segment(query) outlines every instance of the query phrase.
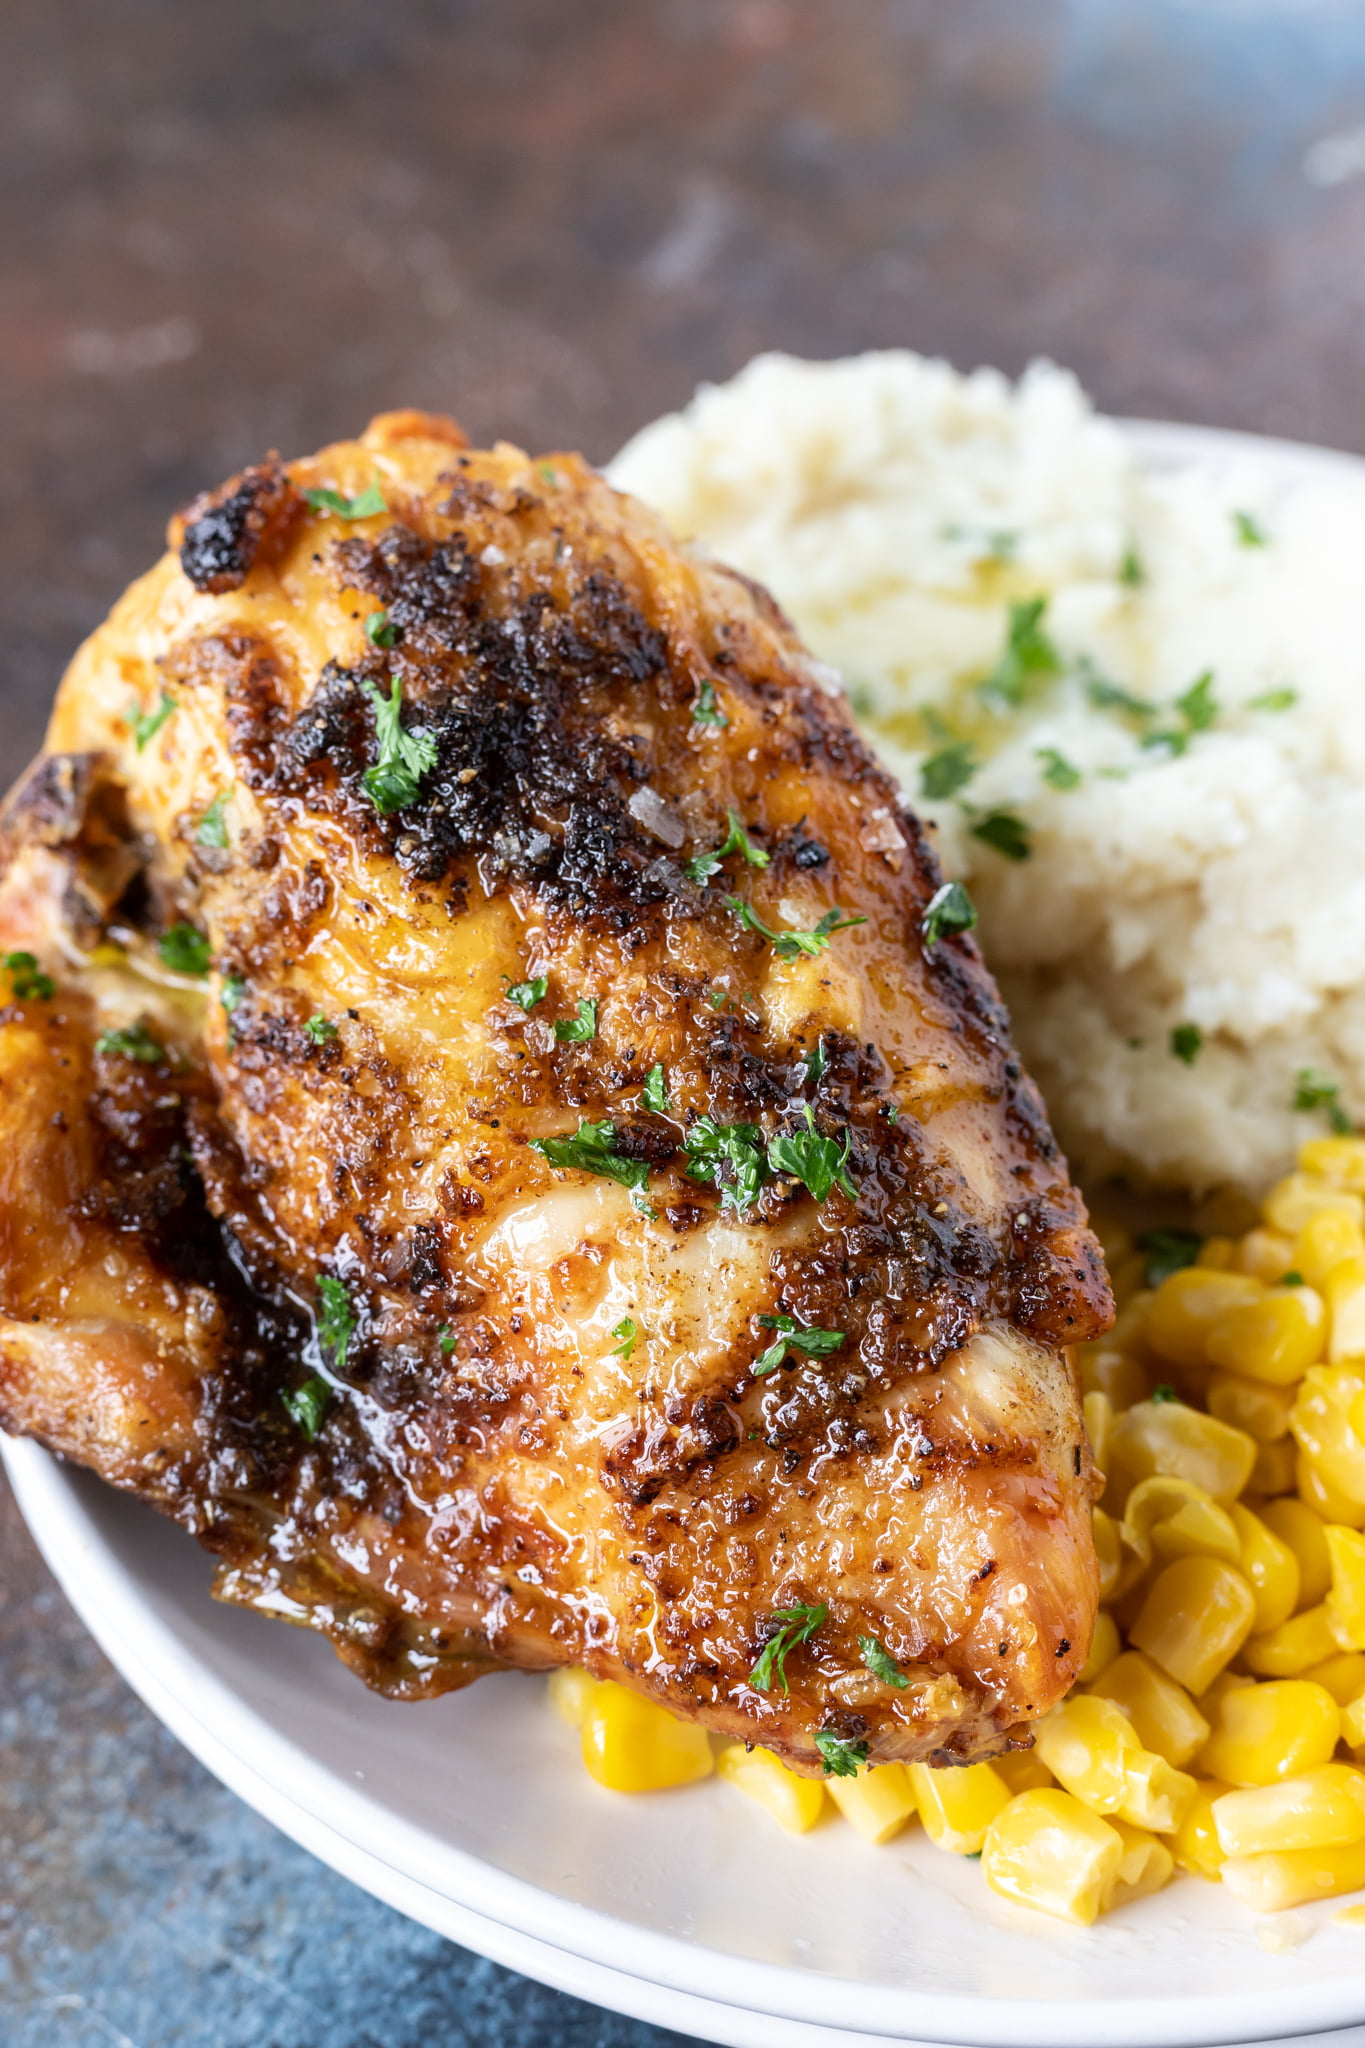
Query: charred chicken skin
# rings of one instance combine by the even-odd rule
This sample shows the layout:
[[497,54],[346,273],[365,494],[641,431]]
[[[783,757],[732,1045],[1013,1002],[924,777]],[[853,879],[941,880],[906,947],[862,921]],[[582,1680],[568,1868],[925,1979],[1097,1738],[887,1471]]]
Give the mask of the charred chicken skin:
[[[219,1596],[320,1630],[368,1684],[401,1699],[437,1695],[495,1669],[578,1663],[816,1772],[825,1736],[856,1757],[963,1761],[1000,1752],[1068,1688],[1086,1657],[1096,1600],[1091,1467],[1066,1347],[1103,1331],[1112,1313],[1100,1256],[955,895],[831,684],[762,589],[691,554],[575,456],[471,451],[449,421],[396,413],[309,461],[253,467],[173,521],[170,550],[80,651],[62,685],[45,752],[8,802],[0,893],[0,1421],[158,1505],[217,1554]],[[789,1614],[786,1659],[762,1654]]]

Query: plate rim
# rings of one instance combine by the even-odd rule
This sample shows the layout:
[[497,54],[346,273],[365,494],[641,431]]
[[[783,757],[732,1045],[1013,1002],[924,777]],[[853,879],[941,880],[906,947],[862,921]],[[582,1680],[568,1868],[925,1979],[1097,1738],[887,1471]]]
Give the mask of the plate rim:
[[[809,2040],[824,2047],[1089,2048],[1102,2036],[1108,2048],[1224,2048],[1341,2028],[1365,2020],[1365,1974],[1333,1977],[1323,1986],[1169,1999],[1018,2000],[884,1987],[733,1955],[633,1925],[488,1865],[468,1850],[445,1844],[439,1885],[420,1874],[428,1855],[411,1824],[381,1815],[377,1802],[289,1743],[194,1656],[140,1596],[137,1583],[96,1529],[79,1495],[76,1472],[35,1443],[0,1437],[0,1452],[26,1525],[70,1603],[122,1677],[212,1774],[310,1853],[416,1920],[523,1973],[619,2011],[743,2048]],[[1365,480],[1365,455],[1239,431],[1097,415],[1108,420],[1158,469],[1213,457],[1255,460],[1285,479],[1325,473]],[[395,1844],[407,1839],[411,1855],[396,1861],[373,1840],[380,1824]],[[693,1987],[702,1955],[719,1995],[699,1995]],[[189,1691],[218,1703],[217,1716],[195,1710]],[[327,1800],[302,1798],[313,1780],[327,1782]],[[323,1820],[317,1807],[345,1812],[346,1826]],[[300,1788],[299,1800],[281,1791],[281,1778]],[[231,1742],[218,1722],[240,1731]]]

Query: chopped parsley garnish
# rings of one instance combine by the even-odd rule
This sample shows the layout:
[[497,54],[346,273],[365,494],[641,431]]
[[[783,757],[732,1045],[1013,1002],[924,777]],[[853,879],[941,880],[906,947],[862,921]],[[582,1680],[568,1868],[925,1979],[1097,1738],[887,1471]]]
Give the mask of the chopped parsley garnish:
[[644,1214],[653,1214],[642,1192],[648,1186],[649,1170],[645,1161],[629,1158],[614,1150],[618,1134],[609,1118],[595,1122],[580,1118],[578,1131],[571,1136],[531,1141],[531,1149],[540,1152],[550,1165],[567,1170],[578,1170],[609,1179],[629,1189],[636,1205]]
[[1043,779],[1053,788],[1059,791],[1069,791],[1079,786],[1082,780],[1081,772],[1055,748],[1046,747],[1035,750],[1036,758],[1043,763]]
[[338,1037],[338,1025],[321,1013],[315,1013],[306,1022],[303,1028],[306,1035],[314,1045],[321,1045]]
[[344,519],[355,520],[372,516],[389,510],[378,483],[372,483],[356,497],[348,497],[332,488],[324,487],[306,489],[302,494],[313,511],[323,514],[333,514]]
[[331,1397],[331,1389],[327,1381],[319,1375],[313,1375],[298,1390],[286,1391],[281,1397],[283,1405],[302,1434],[310,1443],[316,1438]]
[[818,1038],[814,1047],[806,1056],[804,1063],[804,1078],[806,1086],[815,1086],[827,1071],[828,1059],[824,1049],[823,1036]]
[[920,793],[929,800],[950,798],[972,778],[977,768],[976,750],[970,741],[957,741],[940,749],[920,765]]
[[866,916],[844,917],[838,906],[826,913],[811,931],[793,930],[777,931],[763,922],[748,903],[733,895],[726,895],[724,901],[743,927],[771,943],[778,958],[785,960],[817,956],[828,948],[832,935],[839,931],[866,923]]
[[1214,676],[1211,670],[1205,672],[1179,697],[1174,700],[1174,707],[1183,722],[1179,728],[1165,728],[1151,732],[1144,737],[1143,744],[1146,748],[1167,747],[1173,755],[1181,755],[1187,750],[1191,737],[1210,728],[1218,717],[1221,708],[1212,697]]
[[126,715],[134,737],[136,750],[140,753],[166,723],[177,708],[176,700],[168,693],[163,690],[158,708],[154,712],[143,713],[136,704],[130,706]]
[[1146,1285],[1155,1288],[1174,1273],[1194,1264],[1202,1245],[1202,1238],[1196,1233],[1179,1228],[1153,1227],[1141,1232],[1137,1239],[1138,1248],[1147,1254],[1145,1275]]
[[95,1051],[99,1054],[124,1057],[146,1065],[158,1064],[165,1056],[164,1049],[145,1026],[140,1024],[120,1029],[108,1029],[101,1033],[95,1043]]
[[247,982],[245,977],[237,973],[229,973],[223,978],[220,996],[220,1004],[225,1013],[230,1017],[240,1005],[246,993]]
[[365,620],[364,629],[366,639],[375,647],[387,650],[393,646],[397,637],[397,629],[391,622],[386,608],[380,608],[370,613]]
[[720,708],[715,688],[710,680],[702,680],[692,711],[692,720],[694,724],[721,729],[729,725],[729,719]]
[[1237,509],[1232,512],[1232,519],[1237,542],[1244,547],[1266,547],[1269,543],[1269,537],[1254,515],[1244,510]]
[[732,808],[727,810],[728,834],[724,842],[712,851],[697,856],[685,863],[685,869],[692,881],[703,882],[716,873],[724,860],[732,854],[740,854],[749,865],[759,869],[766,868],[771,860],[768,852],[754,845],[737,813]]
[[210,970],[212,955],[211,943],[206,935],[190,924],[181,921],[163,934],[158,943],[158,951],[161,963],[173,972],[196,978],[206,977]]
[[927,952],[942,938],[971,930],[977,923],[977,911],[966,889],[957,880],[943,883],[931,898],[921,924],[924,947]]
[[549,489],[558,489],[559,481],[557,473],[551,464],[547,462],[542,462],[537,465],[538,473]]
[[33,998],[48,1000],[55,994],[55,984],[51,976],[39,968],[37,958],[29,951],[13,951],[3,955],[3,966],[10,972],[13,997],[21,1001]]
[[366,678],[363,685],[374,707],[376,737],[379,745],[379,760],[364,772],[362,784],[376,809],[385,816],[413,803],[419,794],[421,779],[435,767],[439,752],[435,738],[425,731],[407,731],[401,723],[402,685],[400,677],[394,677],[388,699]]
[[1011,604],[1005,649],[995,668],[980,684],[981,692],[1012,708],[1018,708],[1024,701],[1028,683],[1035,678],[1060,674],[1062,667],[1061,657],[1041,624],[1049,602],[1045,596]]
[[714,1011],[718,1011],[724,1007],[729,999],[728,992],[722,989],[714,989],[708,992],[707,999],[708,1005]]
[[1203,1045],[1203,1033],[1198,1025],[1186,1022],[1173,1027],[1170,1034],[1170,1047],[1172,1054],[1186,1064],[1191,1066],[1196,1060]]
[[317,1317],[317,1332],[319,1343],[330,1354],[335,1371],[341,1372],[345,1369],[349,1345],[357,1327],[357,1320],[348,1290],[340,1280],[328,1275],[318,1277],[317,1285],[320,1307]]
[[1145,569],[1135,547],[1130,543],[1121,559],[1118,569],[1118,580],[1125,585],[1134,588],[1141,586],[1145,581]]
[[225,812],[227,792],[220,792],[202,814],[195,832],[196,843],[202,847],[223,850],[229,846],[229,835]]
[[752,1371],[755,1378],[768,1376],[783,1364],[789,1350],[793,1349],[812,1357],[824,1357],[841,1348],[847,1339],[844,1332],[816,1327],[801,1327],[787,1314],[763,1315],[758,1319],[762,1325],[780,1333],[754,1363]]
[[1296,1111],[1305,1112],[1320,1108],[1325,1108],[1332,1131],[1339,1135],[1351,1135],[1356,1128],[1340,1102],[1340,1083],[1317,1070],[1306,1068],[1298,1071],[1293,1107]]
[[514,984],[509,981],[505,993],[508,1001],[528,1012],[545,997],[548,987],[547,976],[539,976],[532,979]]
[[969,828],[972,836],[990,846],[1004,857],[1017,862],[1029,858],[1031,851],[1031,833],[1029,825],[1013,813],[996,811],[975,818]]
[[456,1340],[454,1332],[449,1324],[444,1324],[438,1328],[438,1337],[439,1347],[442,1355],[447,1357],[453,1354],[456,1347]]
[[613,1327],[610,1334],[619,1340],[610,1355],[629,1360],[639,1333],[635,1321],[627,1315]]
[[814,1740],[822,1760],[825,1776],[856,1778],[860,1767],[868,1758],[869,1746],[867,1742],[844,1737],[832,1730],[822,1729],[815,1732]]
[[704,1115],[688,1129],[683,1143],[689,1159],[688,1176],[699,1183],[710,1183],[720,1191],[722,1208],[743,1212],[755,1202],[767,1176],[761,1129],[750,1123],[719,1124]]
[[654,1114],[667,1117],[673,1116],[675,1111],[668,1094],[664,1066],[657,1062],[648,1073],[643,1088],[643,1105]]
[[1170,1383],[1159,1383],[1153,1388],[1150,1399],[1153,1404],[1177,1403],[1178,1397],[1175,1389]]
[[561,1043],[584,1044],[592,1042],[596,1038],[598,1005],[597,999],[579,999],[576,1006],[576,1016],[572,1019],[558,1019],[554,1025],[555,1038]]
[[1156,707],[1126,690],[1108,678],[1092,670],[1085,677],[1086,695],[1096,708],[1120,711],[1140,722],[1148,722],[1157,715]]
[[1248,708],[1260,711],[1277,713],[1289,710],[1298,702],[1298,691],[1292,687],[1281,687],[1264,692],[1249,700]]
[[809,1642],[828,1617],[828,1605],[823,1602],[816,1605],[797,1605],[771,1613],[769,1620],[782,1624],[769,1639],[750,1675],[752,1684],[760,1691],[772,1690],[775,1682],[786,1695],[789,1691],[785,1661],[794,1647]]
[[820,1135],[814,1128],[812,1107],[808,1104],[803,1108],[808,1129],[777,1135],[770,1141],[767,1150],[767,1164],[773,1174],[799,1179],[817,1202],[823,1202],[837,1184],[850,1200],[856,1199],[857,1189],[847,1170],[852,1134],[846,1130],[842,1152],[835,1140]]
[[859,1636],[859,1646],[864,1664],[870,1673],[883,1682],[898,1690],[905,1689],[910,1681],[879,1639],[871,1635]]
[[1304,1275],[1295,1269],[1291,1269],[1282,1275],[1278,1284],[1285,1286],[1301,1287],[1305,1285]]

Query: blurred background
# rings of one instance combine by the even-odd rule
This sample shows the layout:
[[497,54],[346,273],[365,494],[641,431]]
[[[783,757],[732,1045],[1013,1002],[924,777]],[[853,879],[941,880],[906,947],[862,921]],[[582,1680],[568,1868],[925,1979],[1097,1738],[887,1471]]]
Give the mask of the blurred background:
[[[472,434],[607,457],[636,426],[769,347],[820,357],[893,344],[1016,372],[1040,352],[1074,368],[1107,411],[1245,428],[1365,451],[1365,11],[1356,0],[392,0],[235,0],[8,0],[0,14],[1,775],[8,782],[39,743],[52,690],[70,653],[130,578],[152,562],[173,508],[272,446],[297,455],[398,404],[454,411]],[[5,1495],[0,1510],[0,2027],[6,2048],[491,2048],[663,2048],[669,2037],[524,1983],[421,1932],[313,1864],[215,1785],[143,1712],[64,1608]]]

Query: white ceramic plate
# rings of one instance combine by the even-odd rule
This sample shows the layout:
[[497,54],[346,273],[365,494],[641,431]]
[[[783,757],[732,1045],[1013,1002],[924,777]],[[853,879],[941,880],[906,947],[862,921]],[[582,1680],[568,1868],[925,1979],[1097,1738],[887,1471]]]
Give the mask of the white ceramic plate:
[[[580,1767],[574,1735],[546,1708],[543,1681],[510,1674],[418,1708],[371,1696],[320,1640],[208,1600],[209,1563],[193,1543],[154,1514],[27,1444],[9,1443],[3,1454],[24,1515],[68,1597],[125,1678],[208,1768],[287,1833],[357,1883],[435,1930],[548,1983],[631,2014],[739,2048],[877,2048],[877,2044],[968,2044],[970,2048],[1194,2048],[1311,2033],[1365,2021],[1365,1938],[1331,1923],[1329,1906],[1298,1915],[1313,1939],[1287,1954],[1267,1954],[1249,1916],[1219,1888],[1186,1880],[1082,1933],[993,1897],[973,1864],[935,1851],[918,1831],[879,1851],[833,1823],[795,1843],[721,1783],[629,1800],[600,1790]],[[1249,455],[1285,476],[1365,473],[1354,458],[1244,437],[1138,424],[1130,429],[1153,464]]]

